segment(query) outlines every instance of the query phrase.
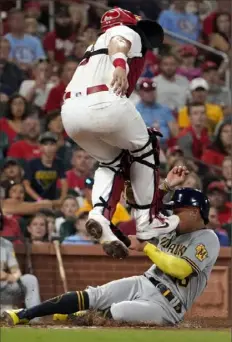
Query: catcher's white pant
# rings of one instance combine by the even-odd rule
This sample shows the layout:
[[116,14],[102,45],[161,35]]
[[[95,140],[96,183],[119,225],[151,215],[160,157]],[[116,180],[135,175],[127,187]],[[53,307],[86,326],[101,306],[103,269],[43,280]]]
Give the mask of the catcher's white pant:
[[[144,121],[132,103],[125,97],[122,98],[117,96],[111,91],[107,92],[100,92],[86,96],[82,91],[82,95],[77,97],[74,93],[63,104],[61,113],[64,127],[69,136],[81,147],[97,160],[103,163],[110,163],[111,168],[99,167],[95,174],[92,198],[93,206],[99,202],[99,198],[103,198],[106,202],[109,198],[115,174],[119,167],[119,161],[111,162],[119,156],[122,150],[129,150],[136,158],[151,150],[151,144],[141,151],[132,153],[136,150],[142,149],[148,141],[149,137]],[[146,205],[152,202],[155,187],[154,180],[154,170],[150,167],[136,162],[131,165],[130,174],[131,182],[136,202],[139,205]],[[150,238],[156,236],[150,232],[156,226],[164,225],[156,218],[153,223],[149,225],[149,210],[138,210],[135,219],[137,219],[137,236],[142,239]],[[103,228],[103,234],[100,242],[118,240],[109,228],[109,222],[102,214],[102,207],[94,207],[90,213],[89,217],[99,222]],[[177,216],[173,224],[165,228],[167,233],[175,229],[179,221]],[[143,159],[154,165],[155,163],[153,154]],[[147,235],[149,230],[149,237]]]

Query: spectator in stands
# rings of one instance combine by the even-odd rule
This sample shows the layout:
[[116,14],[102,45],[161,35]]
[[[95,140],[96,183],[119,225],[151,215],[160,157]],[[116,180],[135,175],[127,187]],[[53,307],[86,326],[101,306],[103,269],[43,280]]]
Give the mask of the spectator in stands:
[[30,236],[30,239],[32,243],[40,243],[47,242],[48,240],[48,232],[47,221],[46,216],[40,213],[38,213],[33,216],[33,217],[29,219],[27,227],[27,230]]
[[[9,59],[10,51],[10,45],[9,41],[5,38],[0,38],[0,84],[3,84],[6,89],[5,94],[7,102],[9,97],[15,92],[18,91],[19,88],[25,76],[21,69],[15,64],[11,62],[10,57]],[[2,97],[0,102],[3,101]]]
[[39,209],[39,214],[40,213],[46,216],[47,223],[48,241],[52,241],[52,238],[53,236],[56,232],[56,227],[55,223],[56,219],[56,216],[53,210],[52,209],[48,209],[44,208],[40,210]]
[[75,228],[76,213],[79,208],[78,202],[74,196],[68,195],[64,200],[61,207],[61,215],[63,216],[58,217],[55,222],[56,230],[56,231],[60,236],[62,240],[67,236],[68,236],[72,233]]
[[177,136],[178,132],[178,126],[176,121],[171,111],[167,106],[161,105],[156,102],[156,84],[152,80],[146,79],[148,80],[143,80],[139,82],[138,87],[140,98],[140,102],[136,106],[136,108],[140,113],[147,127],[154,127],[160,131],[163,136],[160,140],[162,144],[165,144],[169,138]]
[[[231,56],[231,17],[229,11],[228,13],[226,8],[225,12],[221,12],[217,13],[214,19],[213,26],[213,31],[210,37],[209,45],[215,49],[228,54]],[[214,54],[212,54],[212,60],[217,63],[218,66],[220,66],[223,59],[222,57]]]
[[75,225],[75,231],[72,235],[68,236],[64,239],[63,244],[80,245],[93,245],[94,243],[91,239],[87,234],[85,225],[88,219],[88,212],[83,212],[81,213],[80,213],[76,220]]
[[41,14],[41,7],[39,2],[35,1],[30,1],[25,5],[24,9],[26,18],[32,19],[36,20],[37,25],[37,29],[36,34],[37,35],[41,37],[42,36],[46,33],[47,29],[45,25],[44,25],[40,22],[39,21]]
[[51,67],[47,59],[38,61],[33,70],[33,79],[29,79],[22,82],[19,92],[21,95],[25,97],[27,101],[33,104],[42,110],[47,102],[48,96],[50,92],[54,85],[50,80],[51,71]]
[[214,181],[208,185],[207,191],[207,195],[210,201],[211,205],[211,206],[215,207],[218,211],[218,215],[219,221],[221,225],[226,224],[231,222],[232,218],[232,210],[231,203],[227,202],[227,196],[225,184],[221,182]]
[[[85,187],[83,192],[84,194],[85,199],[84,200],[83,206],[78,209],[76,214],[79,215],[79,213],[84,211],[89,212],[91,209],[92,211],[92,189],[94,181],[93,178],[86,178],[85,183]],[[112,223],[115,225],[117,225],[122,222],[130,221],[130,216],[127,210],[123,207],[121,203],[119,202],[117,205],[116,210],[114,216],[113,214]]]
[[76,36],[76,37],[84,35],[83,34],[83,32],[88,22],[88,18],[86,9],[85,4],[83,7],[83,4],[79,3],[71,3],[68,7],[68,13],[71,19],[73,31]]
[[[39,201],[43,199],[47,199],[52,200],[53,205],[59,207],[62,203],[67,194],[67,184],[64,171],[64,167],[62,161],[56,158],[56,155],[58,147],[57,143],[58,141],[57,137],[52,133],[46,132],[40,136],[39,141],[41,149],[41,157],[28,162],[28,166],[26,171],[24,183],[27,194],[35,201]],[[60,180],[61,186],[60,195],[58,196],[57,192],[56,185],[58,179]]]
[[83,33],[83,38],[85,42],[86,40],[87,45],[89,46],[95,43],[98,37],[98,32],[95,27],[93,27],[89,26],[88,28],[87,26]]
[[193,158],[200,159],[202,155],[203,151],[210,142],[206,126],[206,115],[205,106],[200,103],[193,103],[188,106],[189,119],[190,121],[190,126],[183,130],[180,134],[177,141],[178,145],[184,152],[184,156],[188,158]]
[[40,304],[40,297],[38,280],[35,276],[30,274],[24,274],[23,276],[16,258],[14,249],[12,243],[4,238],[0,238],[1,256],[1,276],[0,280],[1,296],[1,306],[13,307],[17,302],[23,298],[25,303],[26,309]]
[[[205,106],[206,113],[207,119],[207,125],[209,134],[213,133],[217,124],[223,119],[223,113],[221,107],[215,104],[207,103],[207,99],[209,87],[208,83],[202,78],[194,78],[190,84],[191,98],[191,102],[196,102],[201,104]],[[187,128],[190,124],[190,119],[188,111],[188,106],[185,106],[179,111],[178,116],[178,123],[180,128]]]
[[27,102],[24,97],[18,94],[13,94],[10,98],[8,104],[6,115],[6,117],[1,118],[0,121],[1,132],[3,132],[7,135],[9,143],[10,144],[15,140],[18,134],[21,134],[22,130],[22,126],[23,120],[27,117],[28,113],[28,107]]
[[173,164],[180,158],[184,156],[184,153],[182,149],[177,145],[175,145],[169,148],[168,149],[166,154],[167,162],[168,169],[171,169]]
[[36,19],[34,18],[27,17],[29,18],[25,18],[25,34],[28,34],[33,36],[37,36],[38,28],[38,23]]
[[231,120],[227,120],[223,122],[222,122],[218,130],[215,135],[215,138],[212,144],[208,146],[208,147],[204,152],[201,159],[204,162],[210,166],[217,166],[221,167],[224,159],[226,156],[231,157],[232,145],[232,125]]
[[4,160],[1,171],[1,176],[0,178],[1,182],[8,181],[16,182],[20,182],[22,180],[23,176],[23,170],[20,165],[16,158],[9,157]]
[[222,172],[223,178],[225,183],[228,196],[228,200],[232,199],[231,198],[232,190],[232,161],[231,157],[227,156],[229,157],[225,157],[222,164]]
[[218,215],[218,211],[216,207],[211,206],[210,208],[209,215],[209,223],[207,224],[207,228],[210,229],[214,230],[219,240],[221,248],[222,247],[228,247],[229,245],[229,239],[226,230],[222,229],[221,225],[219,221]]
[[[11,238],[14,244],[21,244],[22,242],[22,235],[18,221],[13,217],[11,215],[7,215],[3,214],[1,207],[0,208],[1,212],[0,213],[1,218],[0,231],[0,240],[2,240],[2,237],[9,238]],[[2,263],[2,259],[1,257],[1,261]],[[1,200],[0,203],[1,205]]]
[[230,5],[230,1],[226,0],[217,0],[216,3],[216,10],[212,12],[210,12],[208,16],[204,19],[203,24],[203,31],[206,37],[208,37],[213,31],[213,30],[215,19],[218,13],[220,13],[221,9],[227,9]]
[[40,41],[38,38],[24,33],[25,25],[24,14],[21,10],[17,9],[12,9],[9,13],[9,24],[10,32],[5,36],[10,43],[11,50],[10,53],[10,58],[17,63],[19,67],[23,70],[28,71],[33,68],[33,64],[40,59],[45,59],[45,54]]
[[73,50],[71,54],[72,59],[73,58],[76,58],[77,62],[79,63],[82,59],[88,46],[85,40],[78,38],[75,43],[74,46]]
[[73,49],[75,39],[75,35],[73,29],[73,27],[70,15],[65,8],[61,8],[59,12],[55,16],[55,30],[46,34],[44,40],[44,47],[47,52],[49,59],[51,62],[55,61],[62,64],[64,63],[67,56],[69,56]]
[[57,141],[58,147],[57,154],[57,158],[61,159],[66,170],[70,169],[71,167],[72,150],[72,146],[69,140],[65,139],[64,136],[64,129],[60,113],[61,112],[57,110],[53,112],[52,112],[47,115],[47,120],[45,130],[50,132],[56,135],[58,139],[58,143]]
[[154,80],[157,86],[157,101],[159,104],[168,106],[172,110],[177,110],[184,106],[187,100],[189,82],[186,77],[181,76],[177,74],[178,63],[177,58],[173,55],[170,54],[162,56],[160,64],[160,75],[156,76]]
[[40,133],[40,122],[37,116],[29,116],[23,121],[22,130],[22,135],[23,139],[21,139],[12,144],[9,148],[8,152],[8,156],[19,159],[24,162],[40,156],[40,149],[39,145],[38,140]]
[[180,75],[184,76],[190,81],[195,78],[201,76],[201,69],[198,67],[196,67],[196,58],[198,54],[198,51],[194,46],[190,45],[182,45],[179,50],[178,52],[181,59],[181,65],[177,70],[177,74]]
[[194,188],[197,189],[202,190],[203,186],[202,187],[202,182],[199,176],[194,172],[190,172],[188,176],[187,176],[185,180],[182,184],[181,186],[184,187]]
[[61,80],[59,84],[53,88],[51,90],[48,97],[47,102],[45,106],[45,111],[48,112],[60,109],[63,99],[64,92],[66,87],[71,80],[76,69],[78,65],[76,59],[70,58],[65,61],[65,62],[63,66],[63,72],[62,70]]
[[[185,9],[186,2],[182,0],[173,0],[173,7],[167,10],[162,11],[158,20],[160,25],[165,29],[173,33],[195,41],[199,40],[200,32],[201,28],[200,23],[198,16],[192,13],[187,13]],[[166,37],[165,42],[170,45],[176,45],[179,43],[183,43],[182,39],[177,39]]]
[[84,150],[78,147],[77,146],[73,153],[71,162],[73,167],[72,169],[66,172],[67,181],[68,185],[68,188],[74,190],[78,195],[82,194],[82,191],[85,187],[85,181],[88,176],[91,176],[91,165],[92,167],[91,159],[92,159],[88,153]]
[[207,101],[212,104],[216,104],[222,107],[229,105],[229,101],[230,95],[229,91],[225,89],[224,88],[221,84],[220,77],[217,64],[211,61],[206,61],[201,67],[203,72],[202,76],[207,82],[209,86],[208,96],[207,97]]
[[48,200],[42,200],[39,202],[25,202],[25,189],[22,183],[18,182],[12,182],[12,181],[2,185],[5,187],[5,198],[1,202],[2,210],[5,215],[12,215],[17,218],[21,216],[25,216],[32,215],[36,213],[42,209],[52,209],[52,202]]

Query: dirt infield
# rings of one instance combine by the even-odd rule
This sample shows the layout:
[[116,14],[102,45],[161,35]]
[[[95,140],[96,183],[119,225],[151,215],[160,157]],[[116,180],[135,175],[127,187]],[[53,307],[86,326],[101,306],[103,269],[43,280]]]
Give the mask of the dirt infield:
[[[81,317],[76,317],[73,319],[65,322],[57,321],[52,321],[52,317],[43,318],[39,324],[30,324],[35,328],[63,329],[102,329],[100,328],[108,329],[112,328],[135,329],[156,329],[187,330],[197,329],[208,330],[223,330],[228,329],[232,327],[231,321],[223,319],[213,318],[215,319],[206,319],[200,318],[193,321],[185,321],[175,326],[169,326],[161,327],[153,324],[143,323],[138,324],[132,323],[128,323],[115,321],[104,318],[98,313],[93,311]],[[0,320],[0,327],[9,327],[9,325],[6,321]]]

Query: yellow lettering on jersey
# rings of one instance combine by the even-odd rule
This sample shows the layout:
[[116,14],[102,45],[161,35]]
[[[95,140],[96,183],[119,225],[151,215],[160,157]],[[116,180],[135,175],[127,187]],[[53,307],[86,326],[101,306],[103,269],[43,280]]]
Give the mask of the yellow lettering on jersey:
[[163,237],[160,242],[160,245],[164,248],[168,248],[169,244],[170,246],[171,241],[172,240],[166,237]]
[[167,252],[177,256],[182,256],[185,252],[187,248],[186,246],[179,244],[181,245],[177,244],[172,244],[168,247]]
[[198,260],[202,262],[204,260],[208,257],[208,252],[204,244],[198,244],[195,249],[196,250],[196,254],[195,255]]

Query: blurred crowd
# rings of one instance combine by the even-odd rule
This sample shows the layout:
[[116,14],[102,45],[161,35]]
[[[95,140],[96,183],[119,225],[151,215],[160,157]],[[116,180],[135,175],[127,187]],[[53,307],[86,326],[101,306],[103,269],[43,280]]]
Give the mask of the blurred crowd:
[[[159,129],[164,136],[160,139],[161,181],[165,178],[167,173],[174,165],[185,165],[191,170],[183,186],[201,189],[209,196],[211,203],[209,227],[216,231],[222,246],[229,246],[231,242],[232,208],[231,194],[232,180],[232,113],[230,91],[226,85],[227,75],[230,71],[231,45],[231,20],[228,9],[230,5],[230,0],[206,1],[161,1],[97,0],[97,6],[88,4],[84,1],[55,1],[54,29],[50,30],[50,21],[47,1],[21,1],[22,9],[15,9],[15,1],[8,1],[1,5],[0,72],[0,164],[1,237],[11,238],[14,244],[20,244],[27,239],[34,244],[40,244],[51,241],[57,236],[63,244],[95,244],[85,235],[85,222],[92,207],[91,196],[96,162],[83,150],[71,141],[64,130],[60,114],[60,109],[65,88],[71,79],[87,47],[95,41],[99,33],[100,19],[105,10],[105,6],[119,6],[133,11],[140,16],[158,20],[164,29],[178,35],[177,38],[167,35],[162,49],[147,53],[144,71],[131,98],[147,125]],[[127,234],[135,234],[135,225],[130,215],[130,209],[122,198],[113,217],[113,224],[118,225]],[[190,44],[184,38],[202,43],[224,53],[228,59]]]

